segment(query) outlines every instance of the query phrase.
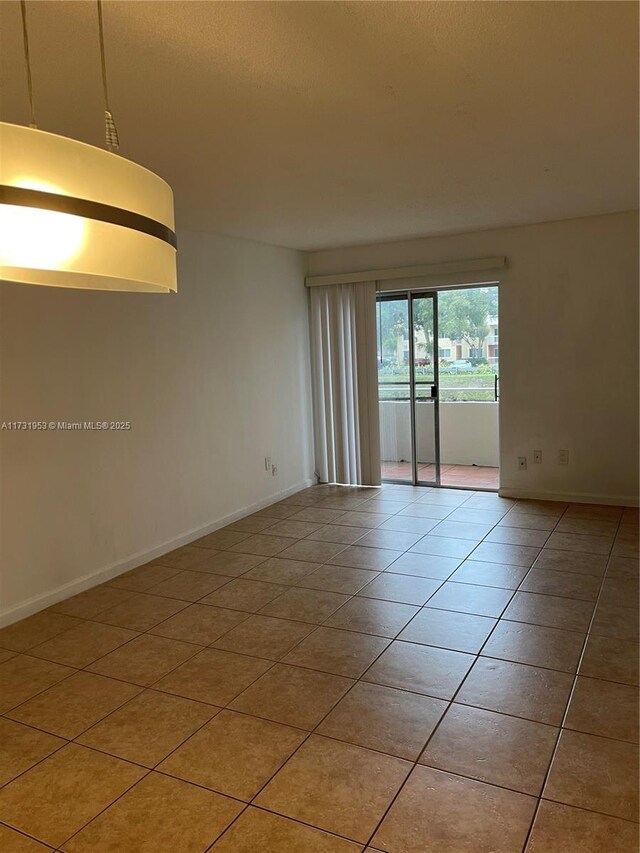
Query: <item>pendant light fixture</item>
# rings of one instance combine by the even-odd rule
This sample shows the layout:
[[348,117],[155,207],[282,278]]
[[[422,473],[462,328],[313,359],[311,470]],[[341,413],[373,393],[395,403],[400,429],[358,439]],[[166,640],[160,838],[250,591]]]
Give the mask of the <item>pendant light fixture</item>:
[[105,113],[106,150],[37,129],[34,112],[25,0],[21,1],[30,113],[30,127],[0,122],[0,279],[22,283],[86,289],[155,292],[176,291],[176,239],[174,229],[173,195],[170,187],[154,173],[117,155],[118,136],[109,105],[105,59],[101,0],[97,0]]

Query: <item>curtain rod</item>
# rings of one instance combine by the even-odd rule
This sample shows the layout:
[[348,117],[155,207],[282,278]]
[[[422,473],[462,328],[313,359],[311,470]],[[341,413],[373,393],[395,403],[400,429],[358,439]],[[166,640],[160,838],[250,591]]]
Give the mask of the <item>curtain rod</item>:
[[500,269],[506,266],[506,257],[502,256],[491,257],[464,261],[455,261],[406,267],[394,267],[339,274],[323,275],[313,275],[305,277],[305,286],[308,287],[369,281],[380,281],[393,279],[410,278],[428,275],[440,275],[482,270]]

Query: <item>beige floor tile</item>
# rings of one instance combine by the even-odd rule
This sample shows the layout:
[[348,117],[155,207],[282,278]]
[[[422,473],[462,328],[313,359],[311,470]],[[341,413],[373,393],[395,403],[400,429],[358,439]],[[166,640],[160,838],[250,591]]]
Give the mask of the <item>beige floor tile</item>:
[[49,611],[42,611],[6,627],[0,629],[0,647],[17,652],[24,652],[67,630],[79,623],[76,618],[62,614]]
[[539,553],[539,548],[530,546],[489,542],[484,541],[473,552],[472,560],[528,567],[532,565]]
[[640,636],[639,627],[639,615],[637,606],[625,607],[608,604],[598,604],[590,630],[592,635],[608,637],[623,640],[638,642]]
[[268,506],[263,509],[253,513],[251,517],[256,518],[270,518],[276,521],[289,518],[297,512],[297,508],[296,505],[278,502]]
[[422,609],[418,614],[400,634],[398,638],[404,641],[439,647],[452,650],[477,654],[496,624],[496,619],[464,613],[431,608],[431,604]]
[[277,664],[249,687],[231,703],[231,708],[278,722],[308,730],[313,729],[353,685],[353,680],[334,675],[282,664]]
[[133,685],[85,672],[78,672],[36,696],[9,712],[9,716],[15,720],[64,738],[73,739],[85,730],[139,693],[141,689]]
[[149,686],[193,655],[197,649],[194,645],[151,635],[142,635],[97,661],[89,667],[91,671],[104,675],[143,686]]
[[398,641],[393,641],[363,677],[365,681],[424,694],[440,699],[451,699],[473,663],[474,658],[470,655],[448,650]]
[[640,681],[639,674],[640,648],[637,642],[631,642],[614,638],[594,636],[589,636],[579,671],[581,675],[634,685],[638,685]]
[[303,561],[276,558],[267,559],[246,574],[245,579],[279,584],[294,585],[315,569],[320,568],[320,564]]
[[146,690],[137,696],[88,730],[78,739],[80,743],[129,761],[152,768],[218,712],[216,707],[150,690]]
[[630,820],[638,820],[638,747],[628,743],[576,732],[564,730],[561,735],[557,752],[553,761],[549,778],[543,794],[548,799]]
[[285,585],[244,579],[240,578],[228,582],[224,587],[212,593],[201,601],[205,604],[247,612],[256,612],[283,593],[287,591],[289,587]]
[[204,547],[210,549],[220,550],[229,549],[247,538],[250,534],[226,529],[220,529],[202,537],[192,543],[195,546]]
[[0,786],[4,785],[66,744],[65,740],[7,719],[0,718]]
[[607,578],[633,578],[637,581],[640,568],[640,562],[629,557],[611,557],[607,570]]
[[486,537],[486,541],[499,543],[530,546],[539,548],[543,547],[549,536],[549,532],[533,529],[529,529],[507,526],[497,526],[490,531]]
[[415,615],[419,611],[419,607],[399,603],[367,598],[354,597],[347,602],[326,621],[327,626],[390,638],[394,638]]
[[194,569],[205,558],[206,554],[203,550],[193,545],[186,545],[165,554],[158,558],[155,563],[181,570],[185,570]]
[[159,766],[160,771],[245,801],[250,801],[307,737],[306,732],[270,721],[227,710],[223,710],[181,746]]
[[579,676],[575,685],[564,726],[573,730],[638,743],[639,707],[639,692],[637,687]]
[[373,838],[373,846],[389,853],[461,853],[465,851],[476,853],[516,853],[522,849],[534,811],[536,799],[525,795],[429,768],[417,766]]
[[373,684],[358,682],[335,707],[317,729],[317,733],[409,760],[414,762],[448,706],[443,700]]
[[450,581],[444,583],[429,600],[429,607],[434,608],[467,613],[475,615],[490,617],[499,617],[504,610],[513,595],[512,591],[493,587],[474,585],[466,583],[455,583]]
[[357,593],[360,596],[420,606],[423,606],[439,587],[443,581],[426,578],[385,572],[373,580]]
[[18,653],[3,649],[0,649],[0,664],[8,660],[17,655]]
[[151,629],[151,633],[161,636],[202,645],[209,645],[233,628],[241,623],[247,618],[247,614],[232,610],[205,605],[194,604],[183,609],[175,615]]
[[499,523],[499,526],[504,526],[546,531],[550,532],[556,527],[556,518],[538,514],[521,512],[516,510],[510,510]]
[[435,536],[431,532],[425,536],[415,545],[410,549],[411,553],[419,553],[437,556],[453,557],[461,559],[467,558],[477,546],[477,542],[473,540],[447,537],[443,535]]
[[448,517],[433,528],[431,532],[432,535],[478,542],[490,533],[493,525],[468,522],[455,521]]
[[601,536],[556,532],[552,532],[547,542],[548,547],[557,550],[564,550],[582,553],[608,555],[611,549],[612,541],[610,536]]
[[48,610],[52,612],[61,613],[83,619],[91,619],[100,613],[128,599],[133,593],[132,591],[113,587],[103,584],[57,603]]
[[403,552],[379,548],[365,547],[357,544],[349,546],[327,561],[332,565],[345,566],[360,569],[366,569],[372,571],[382,571],[399,557]]
[[399,531],[383,530],[378,528],[370,531],[361,538],[358,542],[358,547],[362,546],[403,552],[412,546],[421,538],[421,534],[411,533]]
[[278,522],[264,532],[269,535],[274,535],[298,539],[308,536],[323,526],[321,522],[315,522],[296,520],[290,518]]
[[17,706],[49,687],[74,673],[73,669],[47,661],[21,655],[16,655],[0,665],[0,713],[4,713]]
[[498,623],[487,643],[482,650],[482,655],[520,663],[568,672],[575,672],[579,661],[584,641],[583,632],[567,631],[561,629],[510,621],[502,619]]
[[181,571],[173,577],[151,588],[148,592],[156,596],[162,596],[187,602],[196,602],[230,581],[228,577],[194,571]]
[[495,525],[503,518],[507,511],[506,508],[492,510],[475,508],[470,508],[463,506],[453,511],[449,517],[449,521],[464,522],[470,522],[482,524]]
[[419,760],[423,764],[535,796],[539,796],[559,732],[557,728],[480,709],[452,704]]
[[488,658],[479,658],[470,673],[456,698],[457,702],[558,726],[561,721],[569,696],[573,680],[570,674]]
[[637,824],[557,803],[542,801],[533,828],[527,848],[527,853],[586,853],[612,853],[617,850],[621,853],[635,853],[638,849],[638,828]]
[[461,559],[409,552],[404,554],[392,563],[385,571],[389,573],[412,575],[427,578],[443,580],[448,579],[461,563]]
[[503,614],[504,619],[551,627],[586,632],[594,609],[593,602],[584,601],[530,592],[523,592],[517,591]]
[[352,678],[359,678],[364,672],[383,651],[389,643],[388,639],[371,635],[325,627],[319,627],[301,642],[283,659],[284,663],[295,665]]
[[303,509],[300,509],[290,516],[290,520],[317,522],[322,525],[329,525],[344,513],[340,510],[323,509],[316,507],[308,507]]
[[529,571],[527,567],[511,566],[478,561],[466,560],[451,576],[449,581],[506,589],[516,589],[523,580]]
[[377,576],[379,572],[337,565],[326,565],[315,569],[297,582],[300,587],[318,589],[347,594],[354,594]]
[[124,628],[101,624],[96,622],[83,621],[31,650],[31,655],[69,666],[82,668],[133,639],[137,636],[137,632]]
[[596,600],[600,586],[601,579],[595,576],[555,570],[536,569],[531,570],[520,587],[521,591],[545,594],[583,600],[592,602]]
[[227,704],[260,676],[273,664],[269,661],[216,649],[210,648],[202,651],[161,680],[156,686],[162,691],[216,705],[223,706]]
[[133,765],[74,744],[69,744],[20,776],[0,791],[0,820],[55,847],[59,846],[140,779],[145,771]]
[[359,527],[343,526],[335,524],[327,524],[316,531],[307,538],[310,541],[318,541],[337,544],[341,544],[344,546],[353,544],[359,540],[362,536],[369,532],[370,528]]
[[206,850],[236,817],[243,807],[236,801],[178,780],[151,773],[87,826],[63,847],[69,853],[111,853],[115,851],[129,851],[137,853],[158,853],[165,850],[174,853],[193,853]]
[[205,572],[225,577],[239,577],[244,575],[257,566],[263,563],[267,558],[261,555],[238,553],[227,550],[220,552],[207,552],[207,556],[198,566],[196,571],[201,572]]
[[296,588],[292,588],[261,608],[261,613],[265,615],[317,624],[321,624],[323,622],[349,600],[349,595],[320,590]]
[[127,589],[133,592],[143,592],[156,585],[172,577],[178,573],[178,569],[173,569],[167,566],[160,565],[153,563],[149,563],[131,570],[110,580],[107,584],[110,586]]
[[186,602],[160,596],[153,594],[135,593],[132,598],[113,608],[107,610],[95,617],[97,622],[118,626],[140,632],[147,631],[187,606]]
[[259,615],[252,615],[236,627],[217,640],[213,645],[217,648],[238,653],[275,660],[279,660],[293,648],[313,630],[313,626],[309,624]]
[[389,519],[391,515],[384,513],[369,512],[363,511],[346,511],[341,517],[335,520],[335,524],[339,525],[361,527],[372,529],[376,528]]
[[257,534],[276,523],[276,519],[267,517],[257,518],[254,516],[250,516],[232,523],[224,529],[236,532],[244,532],[248,534]]
[[589,518],[576,518],[566,515],[557,523],[556,532],[562,533],[585,534],[608,537],[612,540],[616,533],[618,526],[617,520],[613,520]]
[[561,550],[556,550],[546,546],[540,553],[534,564],[535,568],[592,575],[598,577],[603,577],[608,559],[606,555],[592,554],[585,554]]
[[419,502],[414,502],[399,512],[392,518],[396,519],[402,517],[414,517],[432,520],[436,522],[432,527],[439,521],[447,517],[456,508],[449,506],[440,506],[432,504],[426,504]]
[[275,853],[360,853],[362,846],[357,844],[308,826],[262,810],[250,807],[235,822],[216,844],[212,851],[216,853],[255,853],[271,851]]
[[634,602],[638,602],[640,593],[640,585],[637,578],[625,578],[617,577],[611,578],[607,576],[605,578],[599,598],[600,605],[607,607],[623,606],[627,607],[634,606]]
[[5,853],[44,853],[53,849],[48,846],[43,845],[5,826],[0,825],[0,849]]
[[[385,530],[411,533],[423,536],[433,529],[439,522],[439,518],[428,518],[421,515],[405,514],[398,514],[391,517],[377,528],[382,531]],[[412,505],[407,505],[400,513],[404,511],[408,512]]]
[[281,552],[279,556],[286,559],[304,560],[321,564],[327,562],[346,547],[344,544],[325,541],[319,541],[310,539],[306,539],[297,542]]
[[256,804],[328,831],[365,843],[381,818],[409,772],[411,765],[403,760],[348,744],[312,735],[267,786],[256,799]]
[[231,548],[230,550],[242,553],[258,555],[262,555],[266,557],[273,556],[281,552],[290,546],[294,545],[296,541],[295,537],[290,537],[262,534],[254,534]]

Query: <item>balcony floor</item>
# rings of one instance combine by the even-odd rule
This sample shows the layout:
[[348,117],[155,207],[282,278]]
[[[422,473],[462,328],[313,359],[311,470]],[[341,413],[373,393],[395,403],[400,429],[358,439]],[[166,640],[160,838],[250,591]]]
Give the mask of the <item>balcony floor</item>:
[[[479,489],[499,489],[499,468],[468,465],[442,464],[441,469],[441,486],[468,487]],[[407,462],[381,462],[383,480],[405,480],[410,481],[412,476],[411,463]],[[432,481],[435,477],[435,466],[431,464],[418,464],[419,477],[420,481]]]

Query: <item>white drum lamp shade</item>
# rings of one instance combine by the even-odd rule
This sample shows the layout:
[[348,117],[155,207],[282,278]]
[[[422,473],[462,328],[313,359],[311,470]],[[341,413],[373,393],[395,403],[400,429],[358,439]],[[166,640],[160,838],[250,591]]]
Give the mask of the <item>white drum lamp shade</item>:
[[0,122],[0,278],[7,281],[72,288],[150,292],[177,291],[173,195],[170,187],[154,173],[111,152],[68,138],[27,127]]

